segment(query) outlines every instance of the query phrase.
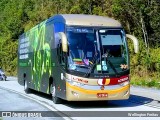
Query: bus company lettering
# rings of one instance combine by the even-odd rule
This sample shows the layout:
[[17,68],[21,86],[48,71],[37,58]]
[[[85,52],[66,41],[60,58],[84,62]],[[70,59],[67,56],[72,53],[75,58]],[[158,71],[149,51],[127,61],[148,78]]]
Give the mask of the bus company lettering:
[[30,47],[29,38],[24,38],[20,40],[19,53],[20,54],[19,59],[27,59],[28,57],[29,47],[28,49],[29,45]]
[[119,83],[126,81],[130,78],[127,76],[127,77],[119,79],[118,82]]
[[72,77],[73,80],[75,80],[79,82],[88,83],[88,80],[80,79],[82,78]]
[[29,38],[27,37],[20,39],[20,44],[27,42],[29,42]]

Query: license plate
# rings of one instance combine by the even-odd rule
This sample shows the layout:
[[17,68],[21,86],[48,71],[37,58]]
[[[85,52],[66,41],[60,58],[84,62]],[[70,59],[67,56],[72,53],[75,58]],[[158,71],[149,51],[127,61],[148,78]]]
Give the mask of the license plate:
[[99,98],[103,98],[108,97],[108,93],[97,93],[97,97]]

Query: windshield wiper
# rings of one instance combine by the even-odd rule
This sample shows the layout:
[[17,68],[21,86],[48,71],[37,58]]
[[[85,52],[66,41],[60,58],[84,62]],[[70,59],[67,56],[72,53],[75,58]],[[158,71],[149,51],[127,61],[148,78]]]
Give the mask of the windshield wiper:
[[108,62],[115,73],[117,78],[118,76],[119,78],[119,74],[116,69],[110,61],[111,60],[106,59],[107,62],[108,60]]
[[[115,73],[117,78],[118,77],[121,76],[119,74],[113,65],[110,61],[111,60],[106,59],[106,62],[108,62]],[[87,77],[89,76],[96,64],[96,60],[92,65],[88,71],[84,76]]]
[[108,58],[109,52],[107,50],[106,53],[102,55],[103,56],[101,57],[106,59],[106,62],[108,62],[115,73],[118,78],[119,74],[114,66]]
[[89,76],[96,64],[97,59],[96,58],[95,56],[95,60],[94,58],[93,63],[89,69],[85,75],[84,73],[84,77],[89,77]]

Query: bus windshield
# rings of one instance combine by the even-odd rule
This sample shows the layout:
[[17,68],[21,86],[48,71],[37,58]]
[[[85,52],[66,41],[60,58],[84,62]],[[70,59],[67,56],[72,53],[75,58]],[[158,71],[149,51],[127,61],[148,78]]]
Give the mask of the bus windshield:
[[118,72],[122,71],[121,66],[121,65],[125,65],[128,66],[128,56],[127,47],[124,35],[123,30],[119,29],[117,30],[103,29],[97,30],[93,28],[75,27],[67,27],[67,36],[68,40],[69,50],[68,62],[69,70],[72,70],[87,73],[102,73],[102,72],[114,74]]
[[103,29],[98,31],[99,33],[101,57],[101,63],[97,69],[98,71],[102,71],[113,74],[114,73],[116,74],[123,71],[128,69],[129,68],[128,53],[127,45],[124,32],[122,29]]
[[94,34],[94,29],[89,28],[73,27],[68,27],[67,30],[67,35],[69,47],[69,56],[68,60],[69,64],[69,69],[78,71],[85,72],[89,69],[89,66],[95,55],[97,49],[95,44],[93,43],[96,41],[95,32]]

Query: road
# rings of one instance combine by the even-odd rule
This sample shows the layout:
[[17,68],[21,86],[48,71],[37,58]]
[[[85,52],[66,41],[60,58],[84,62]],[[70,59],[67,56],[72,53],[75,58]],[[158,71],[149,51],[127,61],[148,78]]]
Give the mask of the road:
[[[112,116],[107,118],[107,119],[118,120],[127,120],[131,119],[140,120],[143,118],[139,117],[111,117],[120,114],[123,116],[123,114],[128,114],[128,112],[127,113],[123,112],[117,112],[116,114],[116,111],[129,111],[132,113],[134,111],[143,111],[152,113],[152,111],[156,111],[160,114],[160,104],[159,102],[160,92],[159,90],[147,89],[143,88],[131,87],[131,94],[130,99],[126,100],[121,100],[105,102],[75,102],[71,102],[63,101],[63,104],[54,104],[51,99],[51,96],[41,93],[35,91],[31,91],[31,93],[27,94],[24,92],[23,88],[24,87],[19,85],[16,79],[11,77],[8,81],[0,81],[0,111],[52,111],[61,111],[57,113],[55,112],[55,116],[62,116],[61,118],[59,117],[55,118],[53,114],[52,119],[68,119],[81,120],[82,118],[88,120],[88,115],[91,119],[95,120],[100,119],[106,119],[106,116]],[[143,117],[144,120],[157,120],[157,117]],[[51,119],[51,118],[40,118],[43,119]],[[5,119],[9,119],[7,118],[2,118]]]

